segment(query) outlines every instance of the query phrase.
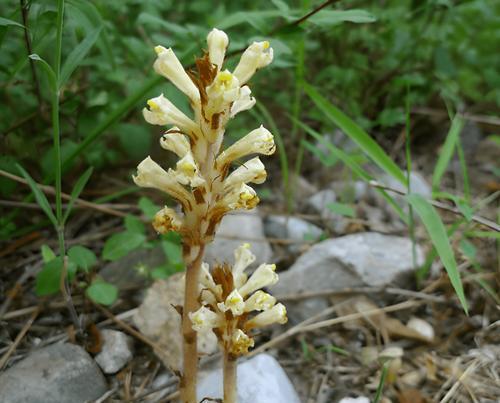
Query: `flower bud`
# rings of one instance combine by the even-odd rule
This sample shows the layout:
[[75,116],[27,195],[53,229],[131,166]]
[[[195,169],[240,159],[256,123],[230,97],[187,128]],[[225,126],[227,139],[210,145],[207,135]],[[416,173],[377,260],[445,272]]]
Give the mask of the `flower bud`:
[[176,87],[190,98],[192,102],[199,104],[200,100],[200,95],[196,86],[186,72],[178,59],[172,49],[167,49],[161,46],[156,46],[155,49],[158,57],[153,66],[156,72],[171,81]]
[[268,65],[273,61],[273,50],[270,46],[268,41],[264,41],[262,42],[255,42],[248,47],[244,52],[239,63],[233,73],[237,77],[241,84],[245,83],[253,76],[257,69],[259,69]]
[[216,65],[219,71],[221,69],[224,60],[225,54],[229,41],[228,37],[225,32],[214,28],[207,36],[209,59],[211,63]]

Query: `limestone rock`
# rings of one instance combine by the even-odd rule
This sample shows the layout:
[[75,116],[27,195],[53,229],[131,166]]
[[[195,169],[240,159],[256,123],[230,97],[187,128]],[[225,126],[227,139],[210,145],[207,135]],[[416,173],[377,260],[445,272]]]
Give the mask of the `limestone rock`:
[[271,215],[265,218],[265,227],[266,235],[270,237],[293,240],[299,242],[288,245],[288,250],[292,252],[298,252],[303,246],[299,241],[310,240],[317,240],[323,233],[322,229],[315,225],[296,217],[280,215]]
[[[238,403],[301,403],[287,375],[276,359],[267,354],[259,354],[251,359],[238,365],[237,372],[237,379]],[[216,399],[223,397],[222,384],[222,369],[215,369],[199,380],[197,394],[199,400],[208,397]]]
[[[402,237],[384,235],[372,232],[364,232],[323,241],[315,245],[302,255],[291,268],[284,272],[279,273],[280,278],[278,283],[272,287],[272,292],[279,300],[279,295],[284,295],[325,290],[335,290],[363,286],[385,286],[391,284],[406,287],[413,277],[412,250],[412,243],[410,239]],[[328,300],[323,298],[309,298],[294,304],[286,303],[291,321],[302,320],[321,311],[328,305]],[[421,248],[417,244],[416,251],[417,266],[423,264],[424,258]]]
[[82,403],[95,400],[104,394],[108,390],[104,377],[96,364],[85,350],[78,346],[67,343],[61,344],[54,344],[32,352],[24,359],[0,375],[0,402],[5,403]]
[[116,330],[105,329],[101,333],[103,340],[102,351],[94,358],[105,374],[112,374],[117,372],[127,364],[133,358],[133,352],[132,348],[133,344],[133,340],[124,333]]
[[[173,306],[182,306],[184,302],[184,277],[183,273],[177,273],[164,280],[158,280],[147,290],[145,298],[133,318],[134,324],[138,327],[141,332],[147,336],[159,346],[160,350],[155,352],[168,368],[179,370],[182,362],[182,350],[181,317]],[[198,348],[201,354],[209,354],[214,353],[217,349],[217,341],[216,336],[212,333],[203,333],[202,337],[198,337]]]
[[223,263],[225,262],[233,264],[234,260],[233,254],[235,249],[243,243],[247,242],[252,245],[251,251],[256,257],[255,266],[261,263],[269,263],[272,259],[272,250],[270,244],[265,239],[263,220],[259,214],[257,208],[249,211],[247,210],[233,214],[229,214],[224,217],[218,230],[213,243],[209,244],[205,251],[204,261],[212,265],[215,262]]

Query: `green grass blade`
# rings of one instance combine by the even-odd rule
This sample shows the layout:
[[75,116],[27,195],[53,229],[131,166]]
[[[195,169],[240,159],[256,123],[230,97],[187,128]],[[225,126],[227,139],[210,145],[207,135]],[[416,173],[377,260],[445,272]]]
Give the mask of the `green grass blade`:
[[84,40],[77,45],[71,52],[68,56],[61,70],[59,81],[59,87],[63,86],[69,78],[73,72],[80,64],[83,60],[99,37],[101,30],[100,26],[87,35]]
[[447,135],[447,137],[439,155],[439,157],[434,170],[432,181],[432,186],[433,192],[437,191],[439,187],[442,177],[453,155],[454,150],[458,140],[459,136],[464,124],[464,120],[458,115],[456,115],[452,122],[451,126]]
[[162,76],[157,76],[150,79],[140,88],[137,91],[127,98],[100,123],[96,127],[93,131],[89,133],[73,152],[63,161],[63,170],[86,149],[91,145],[112,125],[118,121],[131,109],[154,87],[164,80]]
[[30,57],[29,58],[35,61],[39,62],[47,77],[50,86],[52,91],[55,92],[57,91],[57,80],[55,72],[49,64],[37,54],[32,54],[28,56]]
[[446,230],[439,216],[432,205],[424,198],[420,195],[416,194],[411,194],[405,197],[420,217],[425,226],[433,244],[449,276],[451,283],[464,310],[468,315],[468,307],[453,251],[450,244]]
[[387,173],[392,176],[404,185],[406,185],[406,180],[405,176],[401,170],[375,141],[360,127],[346,115],[332,104],[325,98],[314,88],[308,84],[304,82],[304,88],[307,94],[320,110],[366,153],[367,156],[383,170]]
[[57,220],[47,199],[45,195],[40,189],[36,183],[28,173],[23,167],[16,163],[17,168],[21,174],[26,180],[32,191],[38,204],[42,209],[45,213],[56,229],[58,227]]
[[382,394],[388,373],[390,363],[385,363],[382,368],[380,380],[376,391],[376,394],[373,401],[375,403],[379,403],[382,397]]
[[93,167],[89,167],[81,176],[76,183],[73,189],[71,194],[71,198],[66,209],[62,222],[65,223],[73,207],[74,203],[79,196],[83,190],[85,186],[93,171]]

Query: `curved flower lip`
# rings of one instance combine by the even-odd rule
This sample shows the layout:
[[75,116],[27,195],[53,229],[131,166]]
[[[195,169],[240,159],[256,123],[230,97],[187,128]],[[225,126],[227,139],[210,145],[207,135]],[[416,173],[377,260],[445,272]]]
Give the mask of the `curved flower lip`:
[[283,304],[279,303],[271,308],[262,312],[251,319],[245,324],[245,329],[249,330],[254,328],[258,328],[270,325],[276,323],[283,324],[288,321],[286,308]]
[[192,323],[193,330],[198,331],[205,331],[221,326],[223,323],[223,318],[219,315],[206,307],[202,306],[198,310],[194,312],[190,312],[188,316]]
[[209,59],[211,63],[216,65],[219,71],[221,69],[229,42],[229,38],[225,32],[214,28],[207,36],[208,49]]
[[267,40],[262,42],[253,42],[244,52],[238,64],[233,73],[239,80],[241,84],[245,83],[254,75],[257,70],[270,64],[273,59],[273,50]]
[[200,135],[200,129],[198,125],[181,111],[170,101],[161,94],[159,96],[151,99],[147,102],[150,109],[144,108],[143,113],[145,119],[148,123],[156,125],[173,125],[177,126],[185,133],[195,138]]
[[191,147],[189,142],[184,134],[180,130],[178,127],[173,127],[164,133],[160,140],[160,144],[163,149],[170,151],[176,154],[178,157],[183,158],[187,153],[191,151]]
[[249,243],[243,244],[234,251],[235,262],[232,269],[233,277],[235,286],[238,288],[247,280],[247,276],[243,271],[249,266],[256,260],[256,256],[251,252]]
[[200,281],[201,284],[213,293],[217,298],[221,298],[222,294],[222,289],[221,285],[217,285],[214,280],[209,270],[209,266],[207,263],[203,262],[201,266]]
[[235,289],[228,295],[225,301],[217,305],[219,309],[223,312],[230,310],[234,316],[238,316],[243,314],[245,307],[245,303],[243,300],[243,298],[238,291]]
[[175,54],[171,48],[165,48],[162,46],[156,46],[155,51],[158,56],[153,66],[155,71],[159,74],[165,77],[181,91],[189,97],[193,103],[200,104],[200,94],[196,86],[186,72]]
[[196,187],[203,186],[206,182],[204,178],[199,174],[199,169],[197,165],[191,152],[189,151],[186,155],[177,162],[176,166],[176,170],[172,172],[178,182],[184,185],[189,185],[194,188]]
[[251,276],[246,283],[239,288],[239,292],[244,299],[248,295],[249,295],[255,291],[274,284],[278,281],[278,276],[275,272],[277,266],[273,264],[261,264]]
[[141,162],[137,168],[137,175],[132,177],[134,181],[139,187],[155,188],[167,193],[178,200],[183,204],[191,204],[193,196],[185,190],[183,186],[180,185],[173,174],[166,171],[148,156],[148,157]]
[[246,162],[239,167],[235,170],[228,176],[224,182],[224,188],[226,191],[231,189],[231,188],[240,184],[241,183],[251,183],[261,184],[266,180],[267,174],[266,170],[264,165],[258,157],[254,157],[254,158]]
[[261,125],[260,127],[252,131],[242,138],[234,143],[220,154],[217,158],[216,161],[217,166],[221,168],[234,161],[244,156],[251,154],[258,154],[269,155],[273,154],[276,148],[273,136],[270,132]]
[[230,112],[230,117],[232,118],[240,112],[251,109],[255,105],[256,101],[254,97],[251,97],[251,91],[249,87],[245,85],[245,86],[241,87],[239,92],[239,96],[234,102],[231,107]]
[[261,290],[258,290],[249,297],[245,302],[244,312],[258,311],[262,311],[267,310],[273,307],[276,302],[276,298],[269,294]]

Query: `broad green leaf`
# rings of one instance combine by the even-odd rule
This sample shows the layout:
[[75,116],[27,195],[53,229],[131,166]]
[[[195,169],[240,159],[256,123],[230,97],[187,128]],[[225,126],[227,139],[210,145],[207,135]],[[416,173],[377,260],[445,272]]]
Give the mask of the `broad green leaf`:
[[24,25],[10,19],[0,17],[0,26],[14,26],[19,27],[24,29],[25,28]]
[[304,83],[304,88],[306,92],[320,110],[365,152],[369,158],[373,160],[380,168],[406,186],[406,180],[405,176],[401,170],[375,141],[360,127],[341,111],[332,104],[325,98],[314,88],[308,84]]
[[151,272],[151,277],[154,279],[163,279],[168,277],[178,272],[182,272],[184,269],[184,264],[182,263],[168,263],[161,266],[154,268]]
[[132,233],[136,233],[145,234],[146,229],[144,224],[138,217],[130,215],[127,215],[124,220],[125,226],[128,232]]
[[152,202],[149,198],[145,197],[141,197],[139,200],[138,205],[142,212],[148,219],[152,220],[157,212],[160,210],[160,207]]
[[367,11],[363,10],[356,9],[346,10],[333,10],[323,9],[306,20],[319,26],[330,26],[337,25],[344,22],[361,23],[371,23],[377,20],[375,16]]
[[135,249],[141,246],[146,240],[145,235],[138,233],[125,232],[121,232],[110,237],[105,243],[102,254],[104,259],[113,261],[125,256],[130,252]]
[[31,59],[38,62],[44,71],[47,77],[50,86],[52,91],[55,93],[57,92],[57,81],[55,73],[51,66],[43,59],[37,54],[33,54],[29,55],[30,60]]
[[59,89],[63,86],[69,78],[73,72],[80,64],[88,53],[94,44],[97,40],[101,31],[101,26],[100,28],[95,29],[90,33],[86,35],[85,39],[76,46],[70,53],[67,57],[65,62],[61,70],[59,81]]
[[80,195],[88,181],[92,173],[94,167],[89,167],[80,177],[73,188],[71,193],[71,197],[67,207],[66,208],[65,213],[63,219],[63,223],[65,223],[71,211],[76,200]]
[[144,158],[144,156],[149,154],[152,142],[152,137],[149,128],[143,124],[136,124],[124,123],[117,126],[115,130],[121,146],[126,153],[128,157],[134,160],[138,160]]
[[356,215],[353,207],[347,204],[335,202],[327,204],[328,209],[336,214],[353,218]]
[[439,186],[442,178],[448,166],[451,159],[458,140],[460,134],[464,125],[464,121],[462,117],[458,115],[456,115],[453,120],[446,139],[444,144],[440,151],[438,160],[435,166],[432,181],[432,188],[434,192],[438,191]]
[[442,262],[447,272],[453,287],[465,312],[468,314],[468,307],[453,251],[451,247],[447,233],[439,215],[428,201],[420,195],[416,194],[411,194],[406,197],[409,202],[421,219]]
[[43,244],[41,248],[42,258],[45,264],[56,258],[56,256],[52,249],[47,245]]
[[36,183],[26,171],[18,164],[16,164],[17,167],[22,176],[26,179],[34,195],[38,205],[40,206],[54,226],[54,227],[58,227],[57,220],[47,199],[44,193],[40,189]]
[[72,247],[68,251],[68,256],[71,262],[86,272],[89,272],[90,268],[96,264],[97,258],[93,251],[85,247],[77,245]]
[[102,280],[95,280],[86,290],[86,295],[93,301],[99,304],[105,305],[109,305],[113,304],[116,300],[118,296],[118,289],[115,285],[105,282]]
[[60,282],[62,270],[63,260],[61,257],[56,257],[58,258],[53,259],[44,265],[42,269],[38,274],[36,278],[35,290],[38,296],[44,296],[53,294],[57,293],[60,289]]

